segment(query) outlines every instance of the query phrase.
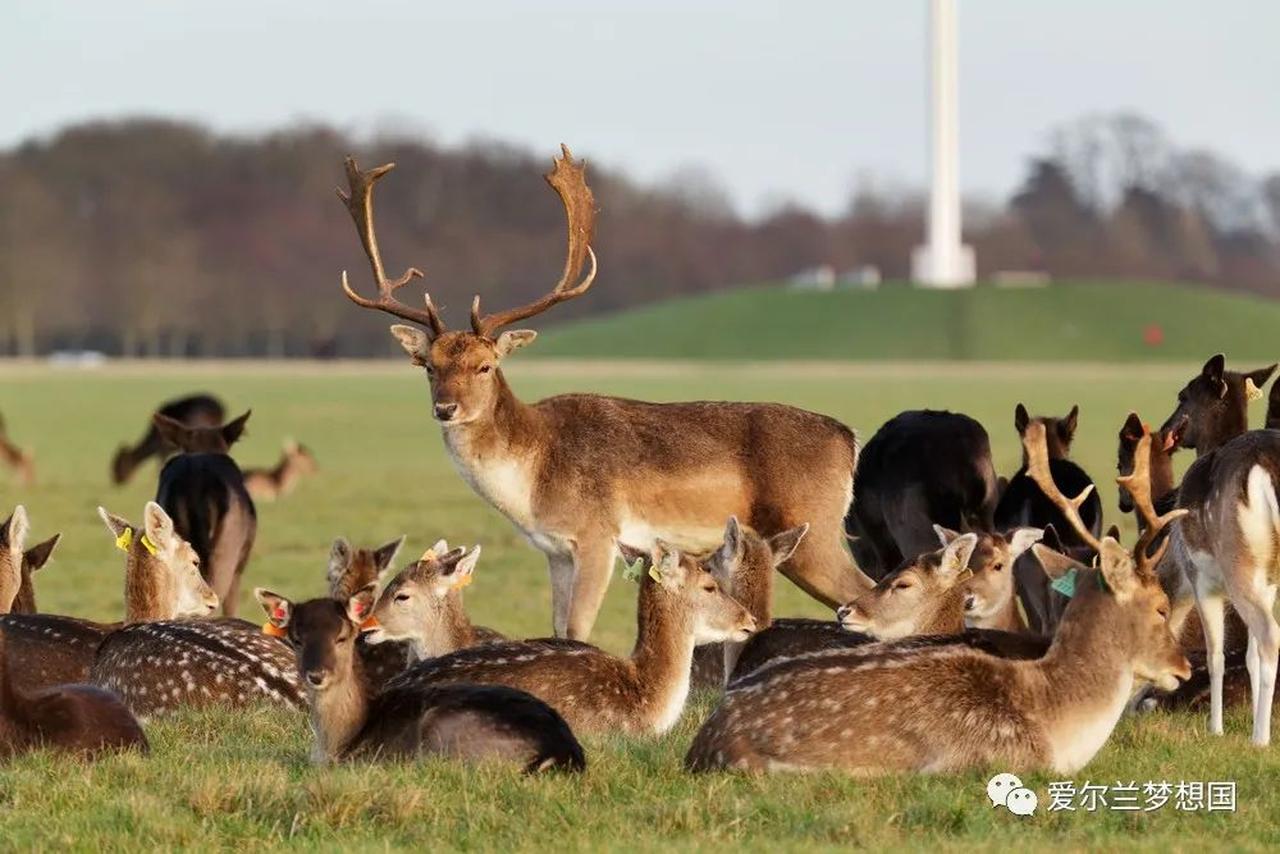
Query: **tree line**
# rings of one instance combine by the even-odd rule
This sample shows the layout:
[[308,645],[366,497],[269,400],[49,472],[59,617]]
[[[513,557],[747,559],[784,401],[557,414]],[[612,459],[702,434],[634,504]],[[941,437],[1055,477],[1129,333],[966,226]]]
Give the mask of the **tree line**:
[[[399,169],[379,185],[376,206],[379,238],[390,271],[419,265],[433,297],[453,323],[464,323],[473,292],[494,307],[530,300],[557,279],[563,259],[563,213],[541,178],[551,155],[488,142],[453,149],[416,138],[390,136],[362,142],[328,126],[304,126],[253,136],[224,135],[187,122],[137,119],[79,124],[0,152],[0,353],[25,354],[80,348],[138,356],[362,356],[389,353],[385,322],[351,306],[339,291],[338,274],[347,268],[357,288],[372,288],[351,222],[332,191],[342,180],[342,157],[353,151],[365,166],[396,160]],[[1252,177],[1213,152],[1180,150],[1141,116],[1090,116],[1055,129],[1046,148],[1029,159],[1026,178],[1009,200],[966,202],[966,240],[975,246],[981,275],[1007,270],[1044,272],[1055,278],[1113,277],[1181,280],[1280,296],[1280,175]],[[557,308],[556,320],[711,289],[782,280],[804,268],[877,266],[886,279],[906,279],[911,249],[922,240],[924,203],[920,191],[864,183],[841,215],[824,217],[800,205],[782,205],[760,218],[742,217],[708,176],[687,172],[657,186],[592,164],[588,172],[601,211],[596,242],[602,271],[590,298]]]

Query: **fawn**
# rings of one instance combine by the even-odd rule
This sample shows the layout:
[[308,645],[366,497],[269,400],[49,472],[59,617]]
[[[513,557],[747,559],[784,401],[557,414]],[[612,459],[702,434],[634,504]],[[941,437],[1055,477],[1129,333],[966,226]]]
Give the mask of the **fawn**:
[[[964,623],[966,627],[1014,632],[1028,631],[1028,625],[1018,606],[1014,568],[1020,557],[1035,543],[1041,540],[1045,530],[1037,528],[1018,528],[1005,534],[987,533],[977,535],[976,543],[968,564],[969,577],[963,584]],[[935,525],[940,542],[945,546],[960,537],[959,533]]]
[[449,549],[445,540],[440,540],[418,560],[402,569],[384,588],[372,612],[370,626],[363,635],[369,642],[377,645],[398,641],[407,643],[411,661],[420,661],[481,644],[506,641],[502,635],[490,629],[474,626],[467,616],[462,599],[462,590],[470,584],[481,551],[480,547]]
[[[358,591],[371,584],[376,586],[381,576],[390,568],[406,537],[402,536],[375,549],[354,549],[345,538],[339,537],[332,544],[326,577],[331,598],[345,602]],[[410,645],[403,643],[370,644],[366,636],[362,635],[356,640],[358,653],[362,660],[362,674],[372,689],[380,689],[390,678],[404,670],[410,661]]]
[[578,772],[586,768],[583,750],[563,718],[549,705],[524,692],[502,686],[454,685],[402,685],[374,693],[362,673],[362,657],[355,652],[355,639],[373,607],[375,584],[371,583],[345,599],[322,598],[296,604],[261,587],[254,592],[269,617],[264,630],[285,638],[293,648],[297,671],[305,686],[314,737],[312,760],[320,764],[357,757],[396,759],[428,754],[466,760],[512,761],[530,773],[552,768]]
[[251,468],[243,471],[244,486],[255,501],[272,500],[289,494],[300,480],[315,473],[319,469],[314,456],[308,448],[292,439],[287,439],[283,446],[281,460],[272,468]]
[[565,149],[546,178],[565,208],[568,226],[567,256],[561,279],[546,295],[526,305],[496,313],[482,314],[478,296],[471,307],[471,331],[448,331],[429,295],[420,309],[397,300],[395,292],[422,274],[412,267],[396,280],[387,277],[376,237],[372,204],[373,186],[393,168],[393,163],[362,172],[352,157],[346,160],[348,191],[339,191],[366,253],[379,295],[367,298],[353,291],[344,272],[342,282],[346,297],[362,308],[379,310],[415,324],[390,327],[413,364],[426,370],[434,414],[453,462],[472,489],[508,518],[547,558],[552,582],[553,626],[556,636],[584,639],[590,634],[610,579],[618,541],[646,547],[659,538],[691,546],[714,545],[725,519],[732,513],[766,536],[808,521],[811,532],[780,571],[808,593],[833,608],[871,586],[845,549],[843,520],[851,500],[858,449],[855,433],[835,419],[783,405],[721,402],[653,403],[589,394],[565,394],[529,404],[517,398],[501,371],[501,360],[535,340],[535,331],[505,328],[586,293],[595,278],[596,262],[591,246],[596,210],[583,166]]
[[[1166,545],[1147,553],[1163,528],[1184,511],[1157,516],[1152,505],[1141,452],[1138,467],[1125,483],[1149,525],[1131,553],[1109,536],[1101,542],[1099,570],[1077,567],[1061,579],[1075,590],[1047,654],[1036,660],[1006,660],[954,645],[924,649],[836,652],[781,661],[736,681],[694,739],[685,762],[690,770],[731,769],[766,771],[836,768],[866,775],[894,771],[949,772],[994,765],[1010,770],[1041,769],[1070,774],[1087,764],[1108,738],[1128,702],[1135,679],[1145,679],[1170,689],[1191,670],[1168,628],[1168,601],[1153,571]],[[1023,439],[1032,455],[1045,455],[1044,424],[1030,424]],[[1069,517],[1077,515],[1086,495],[1070,501],[1058,494],[1054,500]]]
[[136,749],[146,753],[150,747],[137,720],[113,693],[91,685],[75,684],[45,688],[29,693],[12,683],[5,635],[0,631],[0,761],[33,750],[45,748],[93,756],[106,751]]
[[[147,431],[136,445],[121,445],[112,458],[111,473],[113,483],[121,485],[127,482],[139,466],[153,457],[162,460],[178,449],[163,437],[151,417],[147,425]],[[196,394],[165,402],[156,412],[168,418],[190,427],[215,427],[223,423],[225,412],[224,403],[209,394]]]
[[32,614],[36,612],[36,605],[32,574],[46,564],[61,539],[60,533],[27,549],[26,542],[29,532],[29,522],[25,507],[19,504],[7,520],[0,524],[0,613]]
[[755,621],[744,607],[723,592],[710,572],[691,557],[660,541],[650,555],[624,546],[624,555],[645,571],[639,572],[636,645],[630,658],[619,658],[585,643],[561,639],[514,641],[472,647],[418,663],[390,682],[389,688],[465,682],[506,685],[524,690],[553,705],[578,733],[627,733],[639,735],[661,735],[678,721],[688,695],[694,645],[719,641],[743,641],[755,628]]
[[229,455],[230,447],[242,436],[250,411],[228,423],[215,427],[189,427],[161,414],[154,416],[155,426],[165,440],[180,450],[161,470],[156,499],[173,520],[177,534],[189,543],[201,560],[203,575],[221,599],[224,616],[233,617],[237,614],[240,580],[256,537],[257,523],[256,509],[246,489],[240,469]]
[[239,620],[189,620],[186,616],[209,616],[218,606],[218,597],[201,576],[198,555],[175,531],[173,522],[158,504],[149,502],[144,511],[144,529],[140,537],[131,523],[100,508],[102,519],[126,557],[126,617],[124,626],[108,632],[98,646],[89,671],[89,681],[117,692],[134,714],[144,718],[178,708],[216,703],[236,705],[261,699],[301,707],[304,701],[294,673],[292,657],[285,644],[262,634],[257,627]]

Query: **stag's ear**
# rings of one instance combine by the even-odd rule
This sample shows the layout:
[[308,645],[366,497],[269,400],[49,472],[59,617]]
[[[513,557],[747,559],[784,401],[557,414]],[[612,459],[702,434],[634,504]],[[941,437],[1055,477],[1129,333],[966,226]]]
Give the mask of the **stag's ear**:
[[60,533],[26,550],[24,554],[24,566],[30,571],[34,571],[43,567],[51,557],[61,538]]
[[943,549],[941,560],[938,571],[943,578],[954,578],[964,572],[967,568],[978,541],[977,534],[969,533],[957,537]]
[[1212,381],[1220,381],[1225,370],[1225,356],[1221,352],[1213,356],[1206,362],[1202,368],[1202,376]]
[[1130,412],[1125,421],[1120,432],[1120,439],[1124,442],[1132,444],[1140,441],[1144,433],[1144,429],[1142,421],[1136,412]]
[[284,629],[289,623],[293,608],[293,603],[285,597],[264,588],[255,588],[254,593],[256,600],[260,603],[268,617],[268,623],[278,629]]
[[1019,435],[1023,434],[1030,422],[1030,417],[1028,411],[1022,403],[1017,403],[1015,410],[1015,427]]
[[789,529],[773,536],[768,541],[773,557],[773,567],[778,567],[792,556],[809,530],[809,523],[804,523],[799,526]]
[[404,350],[416,364],[424,364],[430,348],[430,339],[424,331],[415,327],[399,324],[395,324],[389,327],[391,332]]
[[1031,546],[1031,551],[1047,576],[1054,581],[1061,578],[1071,571],[1082,571],[1089,568],[1043,543],[1036,543]]
[[162,439],[172,445],[183,448],[190,444],[189,438],[190,430],[182,423],[157,411],[152,417],[152,422]]
[[1068,441],[1073,437],[1078,425],[1079,406],[1074,404],[1069,413],[1060,423],[1060,434],[1064,440]]
[[941,547],[945,547],[961,536],[959,532],[934,523],[933,529],[939,541]]
[[1108,586],[1118,600],[1125,601],[1138,584],[1132,555],[1116,540],[1109,536],[1103,539],[1100,555],[1100,570]]
[[509,330],[501,333],[495,341],[495,347],[500,358],[516,350],[531,344],[537,336],[537,332],[533,330]]
[[1019,528],[1012,532],[1009,538],[1009,551],[1010,561],[1016,560],[1033,545],[1041,541],[1045,533],[1044,529],[1029,528]]
[[1113,524],[1107,529],[1106,536],[1107,536],[1118,541],[1120,538],[1120,530],[1118,525]]
[[228,448],[231,446],[243,436],[246,426],[247,421],[252,413],[250,409],[240,416],[220,428],[221,435]]

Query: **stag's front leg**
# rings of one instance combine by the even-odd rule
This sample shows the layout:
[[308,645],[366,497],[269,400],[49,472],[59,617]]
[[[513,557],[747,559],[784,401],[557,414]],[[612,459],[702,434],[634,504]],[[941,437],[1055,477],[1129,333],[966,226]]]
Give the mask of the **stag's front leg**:
[[589,636],[605,596],[615,561],[615,539],[609,535],[578,538],[575,556],[575,567],[571,601],[569,607],[567,637],[578,640],[586,640]]

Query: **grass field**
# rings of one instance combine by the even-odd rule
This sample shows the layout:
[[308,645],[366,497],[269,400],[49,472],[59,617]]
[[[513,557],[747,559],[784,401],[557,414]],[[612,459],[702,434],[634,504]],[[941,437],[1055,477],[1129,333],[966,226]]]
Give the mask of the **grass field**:
[[[273,710],[185,714],[148,726],[154,755],[118,757],[87,766],[49,755],[28,756],[0,769],[0,849],[150,849],[565,850],[813,850],[862,846],[940,850],[971,848],[1273,849],[1280,841],[1280,747],[1258,752],[1247,745],[1246,715],[1232,714],[1225,738],[1209,740],[1200,714],[1124,720],[1106,748],[1074,781],[1233,780],[1239,784],[1237,813],[1045,812],[1047,775],[1023,779],[1041,795],[1041,812],[1026,820],[988,807],[983,788],[988,774],[855,780],[832,775],[760,778],[685,775],[679,761],[713,699],[699,696],[674,732],[659,741],[588,739],[589,771],[579,779],[527,779],[496,769],[465,769],[442,763],[315,769],[306,764],[310,737],[303,717]],[[288,499],[260,508],[260,535],[247,580],[301,598],[321,594],[328,545],[336,534],[370,545],[407,532],[409,558],[443,535],[453,543],[483,543],[486,550],[466,598],[473,618],[515,636],[547,634],[550,610],[545,564],[505,521],[474,496],[450,467],[429,411],[421,372],[395,365],[115,367],[92,373],[0,366],[0,405],[15,439],[36,449],[41,483],[25,493],[0,478],[2,505],[27,504],[38,539],[60,530],[66,535],[52,565],[39,573],[37,593],[43,610],[111,619],[122,610],[121,557],[93,510],[99,503],[136,520],[155,486],[152,467],[124,490],[108,486],[107,459],[119,440],[137,438],[150,407],[167,396],[203,388],[221,394],[235,410],[254,407],[249,436],[236,450],[242,466],[274,461],[281,437],[292,434],[314,448],[323,470]],[[780,400],[833,414],[868,435],[900,409],[929,405],[967,411],[989,426],[1001,471],[1014,469],[1018,456],[1011,411],[1020,399],[1034,411],[1062,412],[1077,401],[1083,411],[1075,455],[1097,478],[1113,518],[1115,432],[1130,407],[1155,422],[1169,413],[1176,390],[1200,363],[1137,367],[1006,364],[860,366],[834,363],[752,364],[621,363],[611,365],[512,360],[511,382],[526,399],[573,389],[657,399],[705,398]],[[628,651],[634,628],[634,588],[616,581],[594,639],[614,651]],[[818,615],[823,611],[783,583],[777,613]],[[258,618],[246,592],[243,613]]]
[[[1218,351],[1229,351],[1237,358],[1271,359],[1273,333],[1280,325],[1280,302],[1208,289],[1167,284],[1109,281],[1055,284],[1047,288],[1003,289],[986,286],[960,291],[930,291],[891,282],[874,291],[840,290],[831,292],[793,291],[780,286],[737,290],[650,304],[619,314],[563,325],[539,342],[530,354],[587,357],[645,358],[657,352],[672,358],[756,359],[795,358],[883,361],[938,360],[1162,362],[1200,359]],[[1154,324],[1164,335],[1158,347],[1144,343],[1144,333]]]

